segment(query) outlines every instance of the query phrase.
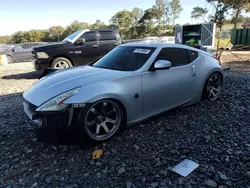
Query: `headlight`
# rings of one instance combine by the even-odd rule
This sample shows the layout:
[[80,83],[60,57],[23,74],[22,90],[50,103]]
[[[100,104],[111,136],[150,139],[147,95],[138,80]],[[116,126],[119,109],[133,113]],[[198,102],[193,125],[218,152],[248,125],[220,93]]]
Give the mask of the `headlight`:
[[44,59],[45,59],[49,58],[48,54],[44,52],[37,52],[37,58]]
[[80,86],[79,88],[74,89],[64,93],[50,100],[42,105],[38,108],[37,107],[36,111],[58,111],[64,109],[64,108],[69,105],[67,105],[63,103],[65,100],[74,95],[80,90]]

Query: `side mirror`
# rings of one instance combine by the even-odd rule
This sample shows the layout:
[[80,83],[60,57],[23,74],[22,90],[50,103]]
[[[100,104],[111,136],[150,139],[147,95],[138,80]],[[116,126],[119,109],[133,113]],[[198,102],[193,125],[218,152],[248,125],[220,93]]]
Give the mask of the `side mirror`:
[[159,61],[155,62],[153,69],[154,70],[165,70],[171,68],[172,65],[170,61],[164,60],[157,60]]
[[12,51],[13,52],[16,50],[13,48]]
[[85,38],[79,38],[73,43],[77,45],[82,45],[86,42]]

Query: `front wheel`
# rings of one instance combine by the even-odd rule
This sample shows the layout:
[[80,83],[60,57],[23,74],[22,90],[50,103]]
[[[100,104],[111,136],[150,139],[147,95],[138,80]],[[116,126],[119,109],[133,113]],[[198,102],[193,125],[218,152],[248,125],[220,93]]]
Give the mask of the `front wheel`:
[[82,135],[84,138],[86,136],[92,140],[97,141],[104,141],[108,140],[113,137],[124,128],[124,113],[120,105],[116,102],[112,100],[102,100],[94,103],[90,105],[88,105],[81,111],[79,115],[79,119],[78,123],[80,127]]
[[221,93],[222,89],[223,81],[222,82],[222,77],[219,73],[215,73],[211,75],[208,79],[204,88],[203,95],[203,97],[211,101],[214,101],[218,99]]
[[67,58],[61,57],[57,57],[59,58],[55,58],[53,61],[51,65],[52,68],[63,69],[72,67],[72,63]]

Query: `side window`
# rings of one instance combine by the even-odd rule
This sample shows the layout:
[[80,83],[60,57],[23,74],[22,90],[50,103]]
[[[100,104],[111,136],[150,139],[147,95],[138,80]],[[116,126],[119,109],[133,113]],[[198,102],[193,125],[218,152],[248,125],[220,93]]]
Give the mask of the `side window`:
[[20,45],[19,45],[15,47],[14,48],[15,51],[22,50],[24,48]]
[[31,44],[23,44],[23,49],[29,49]]
[[87,32],[83,34],[80,38],[85,38],[86,42],[92,42],[97,41],[97,36],[96,32]]
[[190,63],[190,60],[189,51],[185,49],[177,48],[166,48],[162,49],[156,59],[156,61],[159,60],[167,60],[171,62],[172,63],[172,67],[176,67],[186,65]]
[[194,51],[190,50],[191,59],[192,63],[195,59],[197,59],[199,55],[197,51]]
[[100,39],[101,41],[110,40],[116,40],[116,37],[114,32],[112,31],[99,31],[100,35]]

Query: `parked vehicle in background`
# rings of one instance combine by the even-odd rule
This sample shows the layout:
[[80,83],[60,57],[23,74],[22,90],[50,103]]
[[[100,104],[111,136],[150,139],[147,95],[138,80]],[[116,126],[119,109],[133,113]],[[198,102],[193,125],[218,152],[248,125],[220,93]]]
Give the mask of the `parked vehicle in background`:
[[15,46],[15,44],[5,44],[1,46],[0,47],[0,51],[8,50],[9,49]]
[[111,29],[86,29],[84,30],[79,30],[64,39],[62,42],[50,45],[45,45],[38,47],[34,47],[32,52],[35,60],[34,62],[36,70],[44,70],[50,67],[55,68],[61,69],[68,68],[74,66],[87,64],[94,61],[111,50],[117,46],[121,44],[121,39],[119,34],[117,30]]
[[150,37],[145,37],[144,40],[146,42],[157,42],[159,38],[160,37],[152,36]]
[[21,62],[27,61],[31,61],[33,60],[33,56],[31,52],[32,47],[44,44],[47,44],[43,42],[35,42],[33,43],[22,43],[14,45],[6,45],[1,47],[0,50],[0,55],[6,55],[8,63]]
[[165,37],[159,37],[158,42],[170,43],[174,44],[175,42],[175,37],[173,36],[169,36]]

